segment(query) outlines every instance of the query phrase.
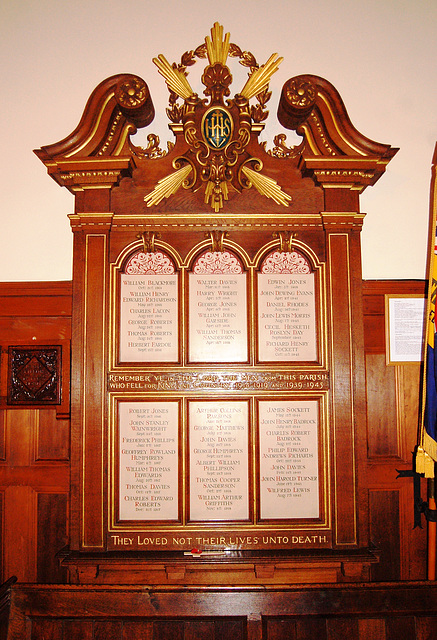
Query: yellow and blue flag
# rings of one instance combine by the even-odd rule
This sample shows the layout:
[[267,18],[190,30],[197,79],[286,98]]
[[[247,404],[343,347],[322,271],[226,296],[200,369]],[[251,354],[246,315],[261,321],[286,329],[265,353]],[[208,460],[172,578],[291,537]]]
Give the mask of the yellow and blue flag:
[[430,234],[431,244],[429,254],[429,273],[427,311],[427,342],[424,357],[424,373],[422,418],[419,433],[418,445],[416,452],[416,473],[422,473],[429,478],[433,478],[435,474],[435,464],[437,460],[437,356],[436,321],[437,273],[437,255],[436,251],[437,235],[436,223],[437,201],[436,169],[437,161],[437,144],[436,146],[433,159],[431,189],[430,216]]

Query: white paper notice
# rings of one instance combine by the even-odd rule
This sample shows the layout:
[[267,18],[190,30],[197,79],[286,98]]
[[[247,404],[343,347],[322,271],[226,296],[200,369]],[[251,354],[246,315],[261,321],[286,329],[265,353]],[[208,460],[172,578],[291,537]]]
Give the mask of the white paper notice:
[[194,401],[189,403],[190,490],[190,520],[247,520],[249,516],[248,485],[248,404],[243,401],[201,402]]
[[189,279],[189,358],[191,362],[243,362],[247,360],[247,307],[246,274],[227,275],[229,274],[197,275],[190,272]]
[[262,519],[318,518],[319,514],[318,442],[318,401],[260,401],[259,406],[260,495],[261,505],[260,511]]
[[119,514],[121,520],[178,520],[178,402],[119,402],[119,455],[120,485]]
[[263,362],[270,361],[317,361],[316,319],[315,306],[315,293],[314,274],[264,274],[258,273],[258,328],[259,360]]
[[178,362],[178,276],[174,274],[170,275],[128,275],[122,274],[120,292],[120,362]]
[[390,321],[389,334],[389,343],[390,349],[389,360],[392,362],[420,362],[423,358],[423,349],[425,318],[426,305],[424,297],[407,297],[395,298],[389,297],[389,317]]

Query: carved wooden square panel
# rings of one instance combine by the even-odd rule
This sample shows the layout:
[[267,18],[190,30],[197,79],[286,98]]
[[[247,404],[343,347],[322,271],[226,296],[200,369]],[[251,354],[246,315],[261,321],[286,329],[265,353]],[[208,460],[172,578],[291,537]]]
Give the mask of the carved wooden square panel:
[[55,405],[61,403],[61,362],[62,346],[10,346],[8,350],[8,394],[7,403],[13,405]]

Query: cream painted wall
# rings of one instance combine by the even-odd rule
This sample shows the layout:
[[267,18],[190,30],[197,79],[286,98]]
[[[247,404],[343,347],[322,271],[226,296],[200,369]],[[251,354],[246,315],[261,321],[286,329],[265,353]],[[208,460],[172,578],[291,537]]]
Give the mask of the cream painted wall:
[[[73,197],[50,178],[32,149],[61,140],[77,126],[89,94],[105,77],[122,72],[138,74],[148,83],[157,114],[164,113],[169,95],[163,81],[150,59],[161,52],[171,61],[179,61],[181,54],[201,44],[217,19],[231,35],[231,41],[252,52],[261,64],[275,51],[285,58],[271,84],[270,123],[265,136],[270,146],[274,134],[281,132],[275,116],[281,87],[289,77],[308,72],[328,79],[340,92],[354,126],[366,137],[401,148],[378,183],[362,195],[362,210],[367,214],[362,235],[364,279],[425,278],[429,208],[430,165],[437,136],[437,0],[284,0],[160,1],[140,0],[0,0],[1,124],[0,281],[67,280],[71,278],[72,237],[67,216],[73,209]],[[171,139],[165,116],[158,117],[136,137],[138,144],[151,132],[160,134],[161,142]],[[237,92],[246,73],[235,65],[233,93]],[[196,83],[198,64],[189,79]],[[295,143],[288,131],[288,144]]]

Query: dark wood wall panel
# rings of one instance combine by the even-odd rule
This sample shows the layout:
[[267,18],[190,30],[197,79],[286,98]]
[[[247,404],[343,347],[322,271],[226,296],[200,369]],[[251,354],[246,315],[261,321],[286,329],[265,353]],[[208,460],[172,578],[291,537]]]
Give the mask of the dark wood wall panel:
[[380,583],[283,587],[263,590],[243,587],[193,589],[182,585],[169,591],[161,588],[117,586],[14,585],[11,590],[10,633],[7,640],[132,640],[391,640],[436,640],[437,585],[429,582]]
[[402,457],[404,461],[410,463],[412,459],[412,444],[416,445],[418,427],[420,416],[420,404],[419,399],[422,380],[422,367],[418,364],[409,364],[396,367],[399,386],[400,391],[399,396],[398,419],[400,427],[402,450]]
[[430,616],[428,617],[423,616],[423,617],[416,618],[416,632],[417,640],[434,640],[436,636],[437,624],[437,617]]
[[386,640],[416,640],[415,621],[414,616],[405,616],[403,617],[392,618],[386,621]]
[[153,621],[149,620],[132,620],[134,621],[126,620],[123,625],[122,636],[121,640],[152,640],[153,636]]
[[66,570],[61,568],[54,552],[59,551],[68,544],[68,494],[44,493],[39,493],[37,507],[38,511],[37,516],[38,529],[37,536],[37,581],[41,583],[61,583],[66,582],[67,577]]
[[5,413],[0,410],[0,463],[6,461],[6,426]]
[[[73,619],[65,620],[63,624],[60,621],[60,629],[63,633],[62,640],[77,638],[83,640],[93,640],[93,620]],[[43,635],[42,638],[37,640],[45,640]]]
[[368,425],[368,458],[393,457],[400,457],[396,404],[396,371],[394,367],[386,367],[385,358],[382,354],[366,353],[366,383],[368,403],[367,415]]
[[385,620],[382,618],[370,618],[366,619],[358,619],[358,638],[361,640],[385,640],[385,628],[386,630]]
[[263,625],[262,635],[248,633],[249,623],[245,618],[239,623],[233,623],[230,627],[226,620],[164,620],[160,621],[140,620],[133,621],[113,620],[88,620],[72,619],[63,621],[58,619],[36,618],[30,621],[28,636],[21,640],[100,640],[249,640],[348,640],[435,640],[437,617],[417,617],[411,615],[392,618],[325,618],[313,620],[282,618],[274,619]]
[[297,636],[296,627],[296,621],[292,619],[269,619],[265,621],[263,632],[263,638],[271,640],[283,640],[286,638],[290,640],[296,640]]
[[381,559],[379,563],[372,566],[372,580],[400,580],[400,538],[399,495],[397,491],[388,491],[378,490],[369,492],[370,528],[370,537],[371,541],[377,548],[381,550]]
[[94,623],[93,632],[93,640],[120,640],[122,631],[122,624],[123,624],[121,620],[99,620]]
[[4,519],[5,519],[4,528],[5,535],[4,540],[4,556],[5,560],[3,580],[13,575],[17,576],[18,580],[25,582],[36,582],[37,577],[36,566],[36,522],[35,515],[36,493],[30,486],[10,485],[5,492]]
[[333,619],[327,619],[327,640],[343,640],[346,638],[359,638],[358,624],[358,620],[353,618],[335,618]]
[[69,446],[70,424],[69,420],[61,419],[57,418],[55,411],[51,410],[40,410],[38,424],[36,452],[36,459],[40,461],[69,461]]

